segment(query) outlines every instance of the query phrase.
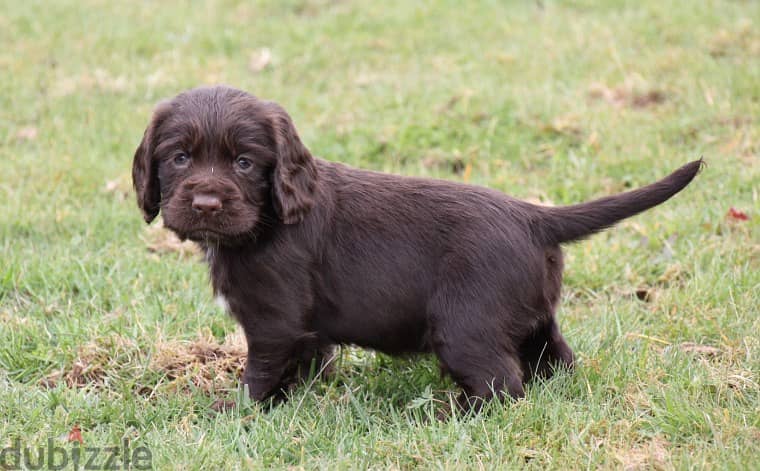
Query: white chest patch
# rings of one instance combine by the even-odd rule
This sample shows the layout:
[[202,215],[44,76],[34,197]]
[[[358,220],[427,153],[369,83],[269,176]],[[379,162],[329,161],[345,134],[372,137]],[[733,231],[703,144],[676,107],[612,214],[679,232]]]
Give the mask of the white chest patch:
[[215,299],[215,303],[226,312],[230,312],[230,306],[228,301],[227,298],[220,294],[218,294]]

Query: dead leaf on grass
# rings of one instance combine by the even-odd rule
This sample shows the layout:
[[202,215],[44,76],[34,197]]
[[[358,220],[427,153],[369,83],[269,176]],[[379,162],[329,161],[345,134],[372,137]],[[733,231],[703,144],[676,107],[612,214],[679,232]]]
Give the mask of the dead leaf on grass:
[[454,108],[457,104],[461,102],[465,108],[468,106],[471,99],[475,94],[474,90],[465,88],[458,93],[450,97],[444,104],[440,105],[437,109],[437,113],[445,113],[449,111]]
[[199,255],[201,251],[197,244],[189,240],[183,241],[178,238],[173,232],[165,228],[159,220],[159,223],[146,227],[143,239],[149,251],[159,254],[176,253],[183,257]]
[[595,150],[599,150],[600,146],[599,137],[598,133],[596,131],[592,131],[587,140],[587,145]]
[[113,179],[106,181],[103,190],[107,193],[113,194],[120,200],[125,200],[130,194],[132,190],[132,186],[131,181],[127,175],[121,175]]
[[684,342],[673,347],[687,353],[691,353],[695,354],[699,356],[708,357],[716,357],[722,354],[724,352],[718,348],[713,346],[700,344],[692,342]]
[[627,107],[640,109],[652,107],[661,104],[665,102],[667,97],[664,91],[658,89],[652,88],[646,84],[629,78],[622,84],[617,86],[611,87],[603,83],[595,82],[589,87],[588,96],[593,99],[602,100],[616,107],[621,108]]
[[717,58],[730,56],[734,55],[739,56],[756,56],[760,51],[760,37],[756,32],[756,27],[753,27],[752,21],[747,18],[741,18],[732,29],[721,29],[716,32],[710,40],[708,44],[708,50],[711,56]]
[[733,207],[730,207],[726,215],[726,218],[733,221],[745,221],[749,220],[749,216],[743,211],[737,209]]
[[51,92],[53,96],[66,96],[81,92],[92,90],[98,90],[106,92],[120,93],[128,90],[132,85],[128,79],[123,75],[115,76],[107,70],[99,68],[89,71],[85,71],[75,76],[70,76],[60,77],[55,81]]
[[249,70],[255,73],[260,72],[270,65],[272,58],[272,54],[270,48],[262,48],[250,54],[248,65]]
[[79,442],[82,446],[84,443],[80,426],[77,424],[75,424],[69,432],[67,437],[69,442]]
[[428,169],[446,170],[458,175],[461,175],[465,170],[468,164],[458,153],[451,155],[449,155],[435,150],[428,153],[421,161],[423,166]]
[[563,135],[576,138],[583,135],[583,130],[579,123],[580,120],[578,116],[570,114],[569,115],[565,115],[554,118],[551,122],[543,125],[541,130],[553,134]]
[[[658,277],[657,282],[658,285],[667,286],[672,286],[683,282],[688,276],[688,274],[679,263],[669,264],[668,266],[663,273],[663,274]],[[672,258],[672,255],[669,257]]]
[[471,177],[472,171],[472,164],[469,162],[467,162],[463,170],[462,171],[462,179],[465,183],[469,182]]
[[632,106],[636,108],[644,108],[662,103],[665,101],[665,95],[662,91],[656,90],[652,90],[639,94],[633,94],[630,101]]
[[31,141],[36,139],[38,135],[38,128],[34,126],[26,126],[21,128],[17,131],[15,135],[16,139],[24,141]]

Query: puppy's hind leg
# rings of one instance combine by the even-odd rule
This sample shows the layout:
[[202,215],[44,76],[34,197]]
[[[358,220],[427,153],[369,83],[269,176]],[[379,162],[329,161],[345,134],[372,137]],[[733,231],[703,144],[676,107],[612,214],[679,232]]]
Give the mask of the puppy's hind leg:
[[502,398],[508,395],[513,399],[524,397],[523,374],[520,359],[510,344],[508,339],[504,339],[500,329],[483,328],[488,324],[488,316],[484,312],[473,310],[472,306],[464,307],[456,312],[432,313],[431,337],[433,350],[441,362],[442,370],[447,372],[463,390],[457,401],[460,408],[465,411],[479,411],[485,403],[495,397]]
[[457,400],[458,406],[465,412],[469,411],[478,412],[486,402],[494,398],[503,398],[507,395],[513,399],[523,398],[525,394],[522,382],[522,372],[519,360],[516,356],[503,352],[499,354],[483,354],[479,352],[467,351],[451,345],[443,345],[435,349],[438,357],[445,369],[463,390]]
[[520,347],[520,355],[522,366],[526,376],[526,382],[536,378],[549,379],[557,368],[573,369],[574,365],[574,355],[571,349],[561,334],[555,319],[551,318],[547,323],[539,327],[524,340]]
[[306,382],[312,378],[319,378],[324,379],[329,377],[333,372],[337,353],[334,345],[327,343],[318,343],[320,344],[306,346],[301,352],[296,362],[293,382]]
[[547,379],[552,376],[556,368],[573,369],[574,356],[572,351],[562,336],[556,321],[555,312],[560,300],[563,264],[563,254],[559,246],[545,248],[544,258],[543,302],[534,308],[542,315],[529,317],[541,319],[536,327],[524,337],[520,345],[519,351],[527,382],[536,377]]

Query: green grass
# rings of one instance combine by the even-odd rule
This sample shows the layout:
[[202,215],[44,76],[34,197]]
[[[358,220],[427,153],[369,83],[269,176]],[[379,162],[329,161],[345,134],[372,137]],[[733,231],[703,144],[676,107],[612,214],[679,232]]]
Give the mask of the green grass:
[[[760,439],[760,2],[712,1],[375,2],[369,1],[198,2],[8,1],[0,1],[0,366],[0,448],[20,437],[25,445],[65,444],[65,434],[79,423],[86,445],[116,446],[125,437],[152,450],[155,468],[446,468],[604,468],[635,467],[748,469],[757,465]],[[221,344],[237,326],[213,304],[204,265],[194,257],[147,251],[147,234],[130,189],[131,157],[156,102],[192,86],[221,81],[281,103],[291,114],[311,151],[327,159],[379,170],[468,181],[520,196],[564,205],[646,183],[703,154],[709,165],[693,184],[673,200],[588,241],[568,247],[561,326],[579,358],[578,371],[529,388],[525,401],[491,405],[483,415],[440,422],[430,418],[456,388],[440,376],[433,358],[395,359],[354,349],[343,349],[336,378],[296,390],[289,402],[268,412],[245,400],[231,372],[192,369],[175,375],[165,362],[186,353],[199,338]],[[261,71],[250,70],[250,57],[263,48],[271,50],[271,62]],[[748,213],[749,221],[732,221],[725,216],[731,206]],[[214,402],[235,401],[235,408],[215,413]],[[652,294],[647,303],[634,296],[637,288]]]

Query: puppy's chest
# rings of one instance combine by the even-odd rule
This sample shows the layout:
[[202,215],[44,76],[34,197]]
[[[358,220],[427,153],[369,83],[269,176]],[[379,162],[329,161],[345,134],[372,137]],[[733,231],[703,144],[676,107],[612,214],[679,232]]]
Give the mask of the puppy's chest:
[[249,254],[234,252],[224,252],[216,250],[208,249],[206,256],[216,303],[226,311],[238,318],[242,316],[248,317],[253,316],[263,311],[270,311],[277,307],[278,299],[288,296],[294,287],[282,282],[282,276],[268,264]]
[[209,266],[210,272],[215,304],[227,313],[237,318],[246,315],[252,305],[255,305],[255,297],[250,294],[246,294],[241,288],[241,281],[222,267],[215,267],[213,264]]
[[206,251],[206,261],[209,267],[209,272],[216,304],[228,313],[233,313],[232,306],[240,304],[240,295],[238,287],[240,286],[241,278],[248,278],[243,276],[242,269],[238,260],[225,254],[221,253],[216,249],[209,247]]

